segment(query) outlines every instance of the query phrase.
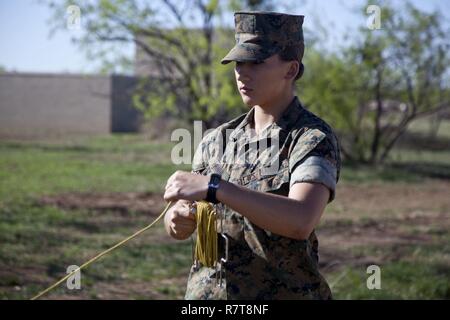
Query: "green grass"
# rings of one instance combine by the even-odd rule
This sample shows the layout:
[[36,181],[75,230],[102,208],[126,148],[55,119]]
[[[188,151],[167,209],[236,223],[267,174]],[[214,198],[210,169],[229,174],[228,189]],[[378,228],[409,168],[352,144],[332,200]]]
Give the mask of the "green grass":
[[442,247],[426,246],[405,247],[405,252],[400,261],[390,261],[379,265],[380,269],[381,289],[368,289],[367,284],[367,278],[373,274],[366,273],[366,267],[345,267],[326,276],[333,287],[334,298],[339,299],[450,299],[450,271],[449,267],[450,259],[450,251],[446,248],[447,252],[443,252]]
[[[444,232],[433,232],[442,229],[437,225],[430,227],[428,233],[432,235],[432,240],[425,243],[411,243],[383,245],[360,245],[352,248],[351,253],[355,259],[370,257],[373,262],[367,262],[363,265],[353,266],[345,266],[335,271],[326,273],[326,278],[332,286],[334,297],[338,299],[450,299],[450,234],[448,230]],[[367,289],[367,279],[374,273],[366,273],[367,266],[376,263],[380,268],[381,289]]]
[[170,161],[171,144],[154,144],[139,140],[134,144],[131,135],[105,137],[86,141],[85,144],[76,143],[56,144],[0,143],[0,201],[16,200],[23,197],[38,196],[44,194],[54,194],[64,192],[92,192],[96,191],[109,192],[134,191],[139,192],[147,191],[160,192],[161,187],[170,175],[177,169],[188,170],[189,166],[175,166]]
[[[141,212],[129,212],[126,217],[120,217],[117,212],[97,212],[90,210],[68,210],[37,204],[39,196],[73,192],[155,192],[161,195],[166,180],[176,170],[189,170],[189,166],[176,166],[170,163],[171,143],[150,143],[139,136],[129,135],[114,135],[94,139],[63,142],[0,142],[0,245],[0,268],[2,272],[0,283],[0,298],[27,298],[64,274],[66,265],[81,263],[149,223],[154,217]],[[111,254],[87,269],[83,274],[83,284],[88,288],[97,281],[117,280],[119,275],[136,282],[171,278],[186,274],[191,260],[191,242],[173,242],[160,244],[154,236],[165,234],[161,224],[146,235]],[[175,291],[169,283],[166,288],[156,286],[155,291],[167,292],[166,297],[181,296],[182,287]],[[34,274],[15,274],[4,270],[28,270]],[[89,291],[89,296],[96,296],[93,286]],[[17,291],[10,291],[10,286],[21,288]],[[60,289],[54,293],[62,293],[65,289]]]
[[[425,135],[429,134],[431,127],[435,128],[436,124],[436,122],[430,122],[431,118],[423,118],[416,121],[412,122],[410,126],[409,127],[409,132],[417,133]],[[443,138],[445,138],[450,139],[450,121],[448,120],[443,120],[439,125],[438,132],[437,130],[437,135]]]
[[448,272],[442,271],[449,265],[424,265],[408,262],[394,262],[381,266],[381,288],[369,290],[366,284],[367,278],[371,275],[359,269],[348,268],[333,276],[337,279],[341,279],[337,284],[333,286],[334,299],[450,299],[450,284],[448,280],[450,276]]
[[[129,212],[122,214],[113,210],[65,209],[39,204],[36,200],[45,195],[56,195],[60,193],[155,192],[161,196],[167,178],[176,170],[190,170],[189,165],[175,166],[170,161],[171,143],[159,143],[148,141],[143,136],[131,135],[112,135],[101,137],[62,141],[32,142],[0,142],[0,299],[27,299],[63,275],[67,266],[73,264],[78,265],[152,221],[155,217],[143,212]],[[191,241],[173,241],[167,235],[160,224],[153,229],[97,262],[82,273],[83,291],[71,292],[61,287],[50,294],[50,298],[72,295],[95,299],[107,298],[160,299],[182,298],[191,261]],[[403,261],[388,261],[382,265],[382,291],[370,291],[364,286],[367,275],[361,267],[345,267],[325,275],[330,282],[334,282],[345,271],[345,275],[334,287],[335,297],[340,299],[415,298],[449,298],[449,275],[444,266],[448,266],[448,246],[441,257],[442,247],[435,244],[448,240],[448,230],[430,230],[437,240],[423,250],[424,255],[415,254],[412,246],[404,251]],[[428,172],[410,170],[403,167],[389,166],[376,169],[362,166],[355,167],[343,166],[341,183],[363,185],[378,183],[388,186],[394,183],[409,184],[421,184],[424,178],[432,179]],[[401,163],[428,163],[436,166],[440,170],[450,163],[450,151],[427,151],[423,153],[400,151]],[[353,255],[376,255],[380,248],[363,247],[354,249]],[[344,218],[336,227],[351,227],[355,221]],[[122,293],[117,293],[116,289],[121,287]]]

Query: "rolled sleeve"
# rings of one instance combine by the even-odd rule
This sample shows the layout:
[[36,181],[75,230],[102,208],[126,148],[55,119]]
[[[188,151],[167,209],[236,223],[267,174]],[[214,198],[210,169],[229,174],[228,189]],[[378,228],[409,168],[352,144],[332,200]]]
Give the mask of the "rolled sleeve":
[[309,156],[300,164],[299,164],[291,174],[290,185],[291,188],[295,183],[303,182],[320,183],[327,187],[330,191],[330,197],[328,203],[334,200],[335,196],[336,185],[337,177],[337,170],[336,166],[324,157],[316,156]]

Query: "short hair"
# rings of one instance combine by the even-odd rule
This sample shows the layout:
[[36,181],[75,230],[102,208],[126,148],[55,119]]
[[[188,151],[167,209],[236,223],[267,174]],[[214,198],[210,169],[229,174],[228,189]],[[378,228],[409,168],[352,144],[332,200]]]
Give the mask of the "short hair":
[[302,77],[305,68],[302,62],[303,57],[304,53],[304,44],[297,44],[299,45],[294,45],[285,47],[283,50],[279,52],[279,56],[282,61],[292,61],[294,60],[299,62],[299,70],[295,78],[294,77],[294,82]]

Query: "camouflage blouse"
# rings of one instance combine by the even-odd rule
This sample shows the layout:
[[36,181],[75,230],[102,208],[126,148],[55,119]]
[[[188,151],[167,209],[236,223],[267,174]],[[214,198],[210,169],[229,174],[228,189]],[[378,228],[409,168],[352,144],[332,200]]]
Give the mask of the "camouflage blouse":
[[[224,180],[262,192],[267,192],[288,196],[290,187],[296,182],[307,182],[322,183],[330,189],[330,202],[334,199],[335,186],[339,178],[340,158],[338,141],[331,128],[321,119],[301,106],[296,96],[277,122],[271,124],[258,135],[252,135],[250,130],[253,123],[254,107],[247,113],[220,126],[212,131],[203,138],[194,156],[192,171],[206,175],[215,172],[221,173]],[[195,264],[191,267],[185,299],[331,299],[331,292],[329,286],[318,270],[318,241],[313,231],[308,240],[297,240],[279,235],[260,228],[243,216],[224,205],[220,204],[217,208],[223,218],[218,227],[228,238],[228,258],[221,271]],[[225,243],[219,235],[219,251],[222,257],[225,253]],[[222,281],[218,281],[219,276],[222,276]]]

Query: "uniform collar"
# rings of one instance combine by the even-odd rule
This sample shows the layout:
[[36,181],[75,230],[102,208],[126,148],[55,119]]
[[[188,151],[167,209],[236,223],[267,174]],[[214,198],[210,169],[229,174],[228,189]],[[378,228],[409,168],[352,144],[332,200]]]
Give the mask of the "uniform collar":
[[303,108],[297,96],[295,96],[289,105],[284,111],[279,119],[275,123],[277,126],[281,128],[281,130],[286,131],[290,131],[295,123],[298,121],[300,115],[304,109]]
[[[275,122],[264,129],[265,130],[269,128],[274,129],[280,129],[281,132],[285,131],[285,133],[289,132],[293,126],[294,123],[297,122],[300,115],[304,109],[296,95],[288,106],[283,112],[279,119]],[[238,125],[230,136],[230,138],[236,141],[244,133],[244,129],[248,124],[253,124],[254,118],[255,107],[251,107],[253,108],[248,112],[244,118]]]

